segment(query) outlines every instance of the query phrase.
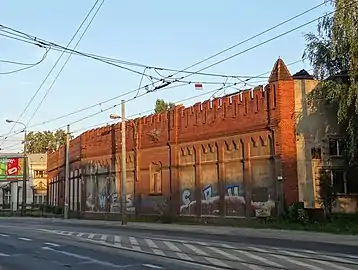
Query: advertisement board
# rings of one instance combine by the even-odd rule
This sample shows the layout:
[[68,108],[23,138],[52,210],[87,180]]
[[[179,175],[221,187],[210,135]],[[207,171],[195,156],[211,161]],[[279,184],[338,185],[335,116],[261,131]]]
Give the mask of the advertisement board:
[[1,158],[0,156],[0,181],[13,181],[22,180],[23,178],[23,167],[24,161],[23,157],[10,157],[12,156],[6,157],[2,156]]

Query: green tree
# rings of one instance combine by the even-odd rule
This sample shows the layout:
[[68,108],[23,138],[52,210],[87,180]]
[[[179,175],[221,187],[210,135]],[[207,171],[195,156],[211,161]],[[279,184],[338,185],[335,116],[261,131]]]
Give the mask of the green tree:
[[155,108],[154,111],[157,115],[157,113],[161,113],[169,110],[175,107],[175,104],[170,102],[166,102],[165,100],[161,99],[157,99],[155,104]]
[[332,0],[330,3],[336,11],[333,16],[327,16],[318,23],[318,34],[309,33],[305,35],[307,43],[305,51],[303,56],[308,58],[314,69],[314,74],[321,81],[316,90],[312,91],[308,99],[314,109],[319,110],[323,108],[336,111],[338,121],[341,127],[346,130],[346,152],[348,164],[352,165],[357,162],[358,144],[358,30],[358,22],[357,18],[358,2],[349,0]]
[[329,172],[323,171],[321,171],[319,175],[318,181],[319,185],[319,200],[321,205],[324,210],[325,215],[326,219],[330,219],[330,218],[332,214],[333,207],[337,197],[337,193],[332,185],[331,178]]
[[29,153],[44,153],[49,149],[56,149],[60,146],[62,146],[66,144],[66,131],[64,130],[58,130],[54,132],[48,131],[39,132],[41,131],[35,132],[31,131],[26,135],[27,151]]

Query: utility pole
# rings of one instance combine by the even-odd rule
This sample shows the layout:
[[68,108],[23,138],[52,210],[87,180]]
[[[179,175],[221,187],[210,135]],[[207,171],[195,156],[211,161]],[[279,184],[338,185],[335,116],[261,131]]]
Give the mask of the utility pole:
[[121,165],[122,165],[121,172],[122,170],[121,177],[121,201],[122,221],[122,225],[126,225],[126,131],[125,110],[125,102],[123,99],[121,102],[121,148],[122,152]]
[[69,209],[69,181],[70,171],[69,164],[70,166],[69,157],[69,153],[70,135],[70,125],[67,125],[66,144],[66,151],[65,158],[66,156],[65,163],[65,192],[64,215],[64,219],[68,219]]
[[23,151],[24,153],[23,170],[23,185],[22,204],[21,215],[22,215],[26,214],[26,210],[27,194],[27,166],[28,168],[27,161],[27,133],[26,126],[24,126],[24,147]]

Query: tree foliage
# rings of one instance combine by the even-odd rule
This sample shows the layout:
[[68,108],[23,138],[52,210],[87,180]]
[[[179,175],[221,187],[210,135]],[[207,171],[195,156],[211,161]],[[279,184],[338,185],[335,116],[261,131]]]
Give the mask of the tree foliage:
[[41,131],[35,132],[32,131],[27,134],[26,139],[27,152],[30,153],[44,153],[49,149],[54,149],[52,150],[59,149],[57,148],[66,144],[66,131],[64,130],[58,130],[54,132],[48,131],[39,132]]
[[325,17],[319,23],[317,28],[318,34],[308,33],[305,36],[307,42],[304,57],[308,58],[314,69],[314,75],[321,81],[316,90],[310,93],[309,100],[313,108],[319,110],[323,108],[336,111],[339,125],[346,130],[347,160],[351,163],[356,161],[356,157],[358,153],[358,2],[350,0],[332,0],[330,3],[335,10],[334,15]]
[[154,110],[156,114],[159,113],[165,112],[173,108],[174,106],[175,108],[175,104],[170,102],[166,102],[165,100],[161,99],[157,99],[155,104],[155,108]]
[[331,217],[334,203],[335,202],[337,197],[337,193],[333,186],[332,185],[331,178],[329,174],[329,172],[323,171],[321,171],[319,175],[318,181],[319,185],[319,200],[322,207],[324,209],[325,217],[329,219]]

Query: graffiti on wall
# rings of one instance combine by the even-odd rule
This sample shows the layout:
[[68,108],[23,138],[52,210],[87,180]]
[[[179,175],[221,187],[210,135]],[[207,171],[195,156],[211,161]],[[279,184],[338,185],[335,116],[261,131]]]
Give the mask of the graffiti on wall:
[[[219,215],[219,204],[220,200],[219,191],[216,186],[210,184],[203,187],[201,196],[202,198],[201,202],[202,212],[203,215]],[[246,204],[243,195],[243,187],[239,184],[228,184],[225,188],[225,202],[226,208],[231,208],[230,212],[236,213],[240,206]],[[192,215],[196,214],[196,209],[195,188],[186,188],[182,189],[181,196],[181,204],[180,211],[181,215]]]
[[[246,206],[245,191],[242,183],[230,183],[225,186],[225,195],[224,199],[225,211],[226,216],[246,216]],[[220,198],[218,190],[213,187],[213,185],[206,185],[201,191],[201,215],[210,215],[214,216],[219,214],[219,208]],[[265,210],[270,211],[275,207],[275,203],[271,198],[268,188],[252,188],[252,194],[265,194],[265,198],[254,196],[251,201],[251,209],[253,213],[258,212],[258,210]],[[195,188],[184,188],[181,192],[181,198],[180,215],[197,215],[195,192]]]
[[[121,203],[120,196],[117,192],[116,183],[115,178],[110,176],[108,174],[93,174],[91,175],[87,175],[85,180],[86,190],[86,211],[91,212],[102,212],[121,213]],[[128,214],[135,213],[134,181],[127,181],[126,208]]]

